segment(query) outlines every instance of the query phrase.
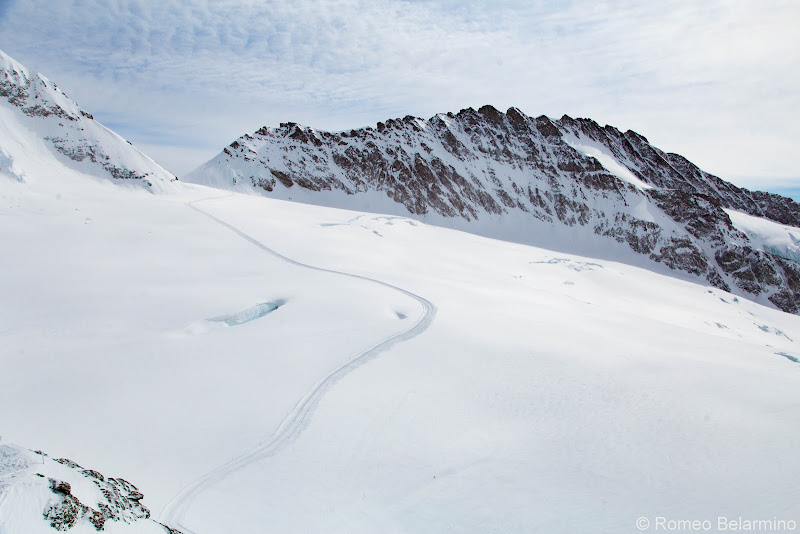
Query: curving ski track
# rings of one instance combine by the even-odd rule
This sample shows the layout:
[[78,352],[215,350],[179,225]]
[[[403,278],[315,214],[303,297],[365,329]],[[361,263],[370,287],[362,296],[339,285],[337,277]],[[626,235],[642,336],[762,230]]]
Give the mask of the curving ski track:
[[181,522],[194,499],[207,488],[219,482],[232,473],[256,461],[273,455],[290,442],[296,439],[308,425],[316,405],[328,390],[341,378],[359,366],[372,359],[395,344],[408,340],[422,333],[430,326],[436,313],[436,307],[429,301],[420,296],[399,287],[369,277],[308,265],[291,259],[276,252],[232,225],[197,207],[196,203],[225,197],[212,197],[189,202],[185,205],[206,216],[240,236],[270,255],[296,266],[321,272],[326,272],[374,283],[397,291],[419,302],[423,309],[423,313],[419,317],[410,327],[403,331],[383,339],[368,349],[358,353],[317,382],[308,390],[291,411],[281,422],[273,434],[263,440],[255,447],[197,479],[182,490],[165,506],[160,516],[160,522],[186,534],[197,534]]

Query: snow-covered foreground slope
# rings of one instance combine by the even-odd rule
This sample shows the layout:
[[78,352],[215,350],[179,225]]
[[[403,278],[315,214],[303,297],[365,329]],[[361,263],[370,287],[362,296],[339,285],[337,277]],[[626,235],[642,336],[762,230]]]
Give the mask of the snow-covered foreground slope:
[[[357,353],[404,329],[422,312],[418,303],[398,291],[347,277],[300,268],[272,256],[183,204],[188,200],[218,193],[193,187],[179,196],[154,197],[144,192],[124,190],[73,172],[44,157],[27,171],[41,178],[27,183],[0,180],[1,248],[11,252],[0,259],[2,375],[3,436],[19,444],[38,448],[145,485],[143,492],[155,511],[194,478],[259,441],[321,377]],[[279,308],[260,318],[233,327],[216,320],[268,302],[282,303]]]
[[[237,503],[236,521],[246,524],[274,524],[274,531],[337,532],[576,532],[630,532],[637,517],[797,516],[798,508],[793,479],[800,462],[782,448],[797,438],[798,365],[798,319],[737,298],[716,289],[689,284],[619,264],[559,254],[421,225],[409,220],[287,204],[264,204],[262,199],[235,197],[203,203],[206,209],[291,256],[321,261],[310,242],[326,242],[326,265],[382,278],[425,296],[438,306],[437,318],[430,331],[362,369],[329,394],[308,431],[283,455],[237,473],[199,500],[193,514],[197,531],[222,532],[227,519],[215,519],[211,506],[225,495]],[[261,486],[266,493],[253,498],[252,486]],[[293,226],[294,232],[279,231],[272,225]]]
[[[4,441],[70,460],[135,484],[155,518],[198,534],[238,532],[636,532],[636,518],[712,519],[718,516],[798,519],[797,479],[800,461],[790,448],[800,437],[799,318],[708,288],[621,264],[483,238],[414,221],[221,192],[195,185],[175,184],[172,194],[156,196],[98,181],[73,171],[47,151],[22,162],[27,182],[0,175],[0,251],[0,312],[0,431]],[[16,534],[8,504],[13,486],[5,486],[0,501],[0,532]],[[347,367],[347,362],[399,334],[401,338],[363,365]],[[262,247],[302,263],[379,280],[406,292],[362,279],[307,268],[279,258]],[[413,329],[431,312],[416,296],[436,307],[435,319],[423,331]]]

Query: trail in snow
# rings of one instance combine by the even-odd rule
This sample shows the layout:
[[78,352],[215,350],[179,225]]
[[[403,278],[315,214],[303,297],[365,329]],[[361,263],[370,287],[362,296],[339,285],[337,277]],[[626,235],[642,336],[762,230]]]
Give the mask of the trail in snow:
[[262,441],[255,447],[204,475],[186,487],[165,506],[160,516],[160,521],[187,534],[197,534],[182,523],[186,514],[197,496],[209,487],[221,481],[234,472],[252,463],[275,454],[290,442],[296,439],[307,426],[318,403],[327,391],[340,379],[359,366],[374,358],[394,345],[417,336],[426,330],[431,324],[436,313],[436,307],[426,299],[409,291],[382,281],[363,276],[331,269],[327,269],[305,264],[282,255],[232,225],[197,207],[196,203],[225,197],[230,195],[214,197],[188,202],[187,206],[217,222],[272,256],[296,266],[321,272],[326,272],[374,283],[397,291],[419,302],[422,307],[422,313],[410,327],[398,333],[383,339],[370,348],[359,353],[322,378],[311,387],[283,420],[273,434]]

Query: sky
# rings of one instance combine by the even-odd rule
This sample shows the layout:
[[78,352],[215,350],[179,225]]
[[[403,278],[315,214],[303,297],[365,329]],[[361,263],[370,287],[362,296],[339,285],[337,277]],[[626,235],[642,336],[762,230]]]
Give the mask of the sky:
[[409,114],[421,117],[489,104],[503,110],[514,105],[529,115],[587,117],[622,130],[636,130],[659,148],[684,155],[705,170],[747,187],[800,191],[800,173],[795,162],[800,139],[800,2],[773,0],[663,0],[658,2],[578,0],[327,0],[0,0],[0,49],[32,69],[44,73],[89,112],[179,176],[211,158],[240,135],[288,121],[328,130],[350,129]]

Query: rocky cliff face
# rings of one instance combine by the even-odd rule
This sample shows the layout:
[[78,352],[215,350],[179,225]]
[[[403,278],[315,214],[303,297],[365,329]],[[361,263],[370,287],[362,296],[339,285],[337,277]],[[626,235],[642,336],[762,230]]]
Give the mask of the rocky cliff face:
[[[9,111],[17,123],[34,131],[39,137],[44,138],[64,161],[84,171],[89,171],[116,181],[139,184],[150,190],[158,190],[176,178],[169,173],[122,138],[95,121],[92,115],[82,109],[59,89],[57,85],[40,74],[31,72],[20,64],[0,51],[0,104],[3,112]],[[0,171],[12,169],[13,158],[8,153],[13,147],[0,147]],[[24,182],[24,172],[18,169],[10,172]],[[13,136],[14,128],[9,132]]]
[[[800,228],[800,207],[788,198],[739,188],[705,172],[677,154],[663,153],[634,131],[623,132],[587,119],[529,117],[513,107],[504,113],[490,106],[434,116],[429,121],[409,116],[380,123],[376,127],[329,134],[289,122],[240,137],[215,158],[191,173],[186,179],[219,187],[245,189],[273,196],[347,208],[372,209],[413,216],[441,224],[531,244],[540,244],[544,235],[554,232],[570,238],[614,240],[656,264],[699,278],[713,286],[732,291],[796,314],[800,308],[800,270],[795,262],[753,247],[745,234],[735,228],[723,207]],[[502,222],[513,218],[514,228]]]

